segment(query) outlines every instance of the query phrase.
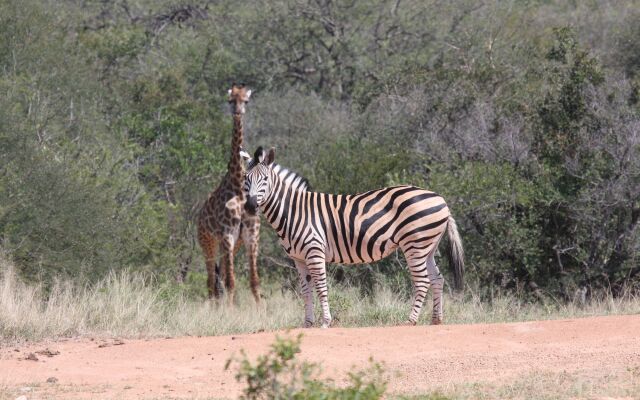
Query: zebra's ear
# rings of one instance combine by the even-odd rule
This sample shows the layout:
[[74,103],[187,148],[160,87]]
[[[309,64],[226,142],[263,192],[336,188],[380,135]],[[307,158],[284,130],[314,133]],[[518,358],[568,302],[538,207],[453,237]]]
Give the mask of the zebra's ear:
[[254,154],[253,160],[255,165],[256,164],[261,163],[264,159],[265,158],[265,154],[264,150],[262,146],[259,146],[256,150]]
[[275,159],[275,147],[271,147],[268,152],[265,159],[264,158],[263,164],[270,166],[274,163]]

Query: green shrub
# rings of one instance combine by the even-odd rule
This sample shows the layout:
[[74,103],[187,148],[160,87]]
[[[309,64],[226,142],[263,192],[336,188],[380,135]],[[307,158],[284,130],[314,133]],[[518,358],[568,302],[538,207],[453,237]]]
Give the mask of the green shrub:
[[381,365],[372,363],[368,370],[349,373],[349,384],[345,387],[337,387],[333,381],[329,380],[322,381],[320,377],[321,368],[319,364],[301,361],[296,358],[301,351],[300,347],[302,334],[294,338],[282,338],[278,337],[268,353],[257,358],[255,364],[251,362],[246,353],[242,352],[242,357],[238,359],[229,359],[225,367],[227,370],[234,362],[239,365],[235,380],[246,383],[241,398],[250,400],[257,399],[278,399],[357,400],[381,399],[385,392],[386,386]]

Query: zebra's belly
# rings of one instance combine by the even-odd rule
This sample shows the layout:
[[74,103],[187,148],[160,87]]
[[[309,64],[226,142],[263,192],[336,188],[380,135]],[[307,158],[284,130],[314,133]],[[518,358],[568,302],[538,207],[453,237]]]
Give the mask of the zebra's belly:
[[282,248],[284,250],[288,257],[294,260],[305,260],[306,256],[304,249],[293,246],[291,242],[285,238],[280,238],[278,241]]
[[[390,240],[387,240],[381,243],[376,243],[371,252],[371,255],[365,248],[358,252],[354,246],[347,249],[341,248],[342,249],[327,248],[327,262],[339,264],[350,265],[375,262],[387,257],[394,252],[398,247],[398,245]],[[381,249],[385,249],[382,252]]]
[[[315,240],[311,240],[314,249],[322,248],[324,252],[324,256],[325,262],[338,264],[349,265],[368,263],[378,261],[390,255],[398,248],[398,244],[394,242],[390,238],[376,241],[370,247],[368,241],[364,241],[359,250],[355,245],[349,246],[345,246],[344,242],[336,243],[328,243],[322,236],[315,233]],[[289,257],[295,260],[304,260],[318,255],[317,251],[309,252],[309,246],[305,247],[300,240],[297,244],[287,240],[286,237],[279,240],[280,244]]]

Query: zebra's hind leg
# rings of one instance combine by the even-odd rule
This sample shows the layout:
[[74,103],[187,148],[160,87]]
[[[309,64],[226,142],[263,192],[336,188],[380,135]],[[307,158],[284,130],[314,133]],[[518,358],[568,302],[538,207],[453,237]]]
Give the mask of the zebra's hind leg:
[[431,252],[427,258],[426,264],[429,281],[431,281],[432,287],[433,308],[432,319],[432,324],[435,325],[443,324],[443,292],[444,280],[435,262],[434,255],[435,252]]
[[301,294],[304,300],[305,306],[305,314],[304,327],[307,328],[312,327],[315,321],[313,301],[313,296],[312,289],[313,281],[305,263],[300,261],[295,261],[296,267],[298,271],[299,275],[299,279]]
[[412,258],[406,255],[408,265],[414,288],[414,302],[409,318],[409,323],[414,326],[417,322],[427,294],[430,286],[430,282],[428,275],[424,257],[420,257]]

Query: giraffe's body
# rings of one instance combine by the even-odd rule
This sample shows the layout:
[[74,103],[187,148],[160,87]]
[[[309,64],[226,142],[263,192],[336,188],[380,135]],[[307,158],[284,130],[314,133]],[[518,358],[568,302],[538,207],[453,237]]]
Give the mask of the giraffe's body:
[[260,221],[254,210],[245,210],[246,199],[243,189],[245,170],[245,166],[240,153],[243,141],[243,133],[242,116],[251,92],[242,86],[233,85],[229,92],[229,102],[232,107],[234,125],[230,159],[227,172],[219,186],[209,195],[198,216],[198,240],[204,252],[208,278],[207,282],[209,297],[220,297],[216,274],[216,256],[219,247],[221,257],[220,282],[224,284],[227,290],[229,301],[233,303],[235,287],[234,257],[241,243],[245,244],[249,260],[251,285],[254,298],[259,302],[257,266],[256,261]]
[[235,277],[233,269],[227,271],[223,261],[220,271],[221,276],[217,278],[216,257],[219,245],[223,257],[227,249],[231,248],[231,244],[225,244],[222,238],[229,237],[233,238],[233,260],[238,250],[244,244],[249,265],[251,288],[256,301],[259,302],[259,280],[257,270],[258,241],[260,226],[260,219],[257,214],[248,212],[243,207],[240,218],[240,225],[232,230],[232,220],[236,219],[238,215],[231,215],[224,206],[226,200],[234,197],[232,192],[225,188],[225,178],[219,187],[210,194],[201,210],[198,221],[198,239],[205,255],[208,277],[207,283],[209,296],[220,297],[218,283],[223,283],[230,292],[234,289]]

